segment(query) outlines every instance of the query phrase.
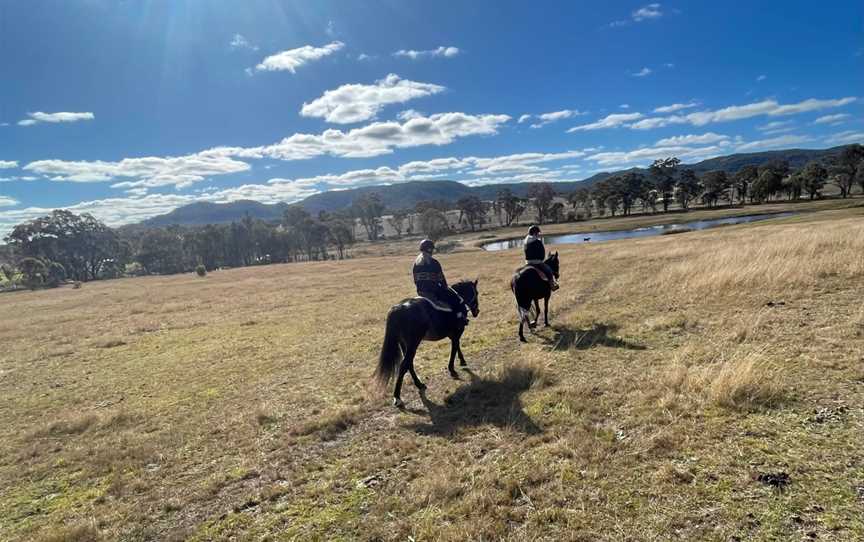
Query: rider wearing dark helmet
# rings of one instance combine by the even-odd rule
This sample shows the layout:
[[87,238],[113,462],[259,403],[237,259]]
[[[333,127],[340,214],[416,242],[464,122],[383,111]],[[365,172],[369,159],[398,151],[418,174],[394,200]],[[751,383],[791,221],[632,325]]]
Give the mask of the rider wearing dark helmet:
[[440,263],[432,255],[435,248],[434,242],[425,238],[420,244],[420,253],[415,260],[413,267],[413,277],[418,294],[435,302],[450,307],[458,319],[467,324],[467,316],[464,301],[456,292],[449,288]]
[[541,231],[538,225],[532,225],[529,229],[528,234],[524,241],[524,249],[526,264],[530,265],[542,272],[546,276],[549,281],[553,291],[559,288],[554,276],[552,269],[544,262],[546,255],[545,247],[541,236]]

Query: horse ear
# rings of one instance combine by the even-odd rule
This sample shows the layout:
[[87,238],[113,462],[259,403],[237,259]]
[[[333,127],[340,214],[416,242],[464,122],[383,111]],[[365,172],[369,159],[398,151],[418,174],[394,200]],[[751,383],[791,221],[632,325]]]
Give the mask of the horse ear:
[[475,289],[479,281],[479,276],[477,279],[475,279],[474,283]]

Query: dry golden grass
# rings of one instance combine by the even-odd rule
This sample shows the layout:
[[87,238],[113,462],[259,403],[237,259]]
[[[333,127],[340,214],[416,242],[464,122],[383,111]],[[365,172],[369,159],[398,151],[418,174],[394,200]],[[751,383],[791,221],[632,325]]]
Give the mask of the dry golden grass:
[[[422,397],[408,380],[402,392],[408,409],[395,411],[371,381],[388,306],[413,293],[408,271],[412,242],[388,245],[391,256],[220,271],[201,278],[192,275],[125,279],[56,290],[4,294],[0,338],[0,540],[639,540],[854,540],[864,538],[862,435],[864,427],[864,239],[860,206],[758,224],[614,243],[561,247],[562,288],[552,300],[552,327],[538,330],[527,345],[517,343],[515,312],[506,281],[519,262],[518,252],[486,253],[472,248],[475,237],[465,236],[463,248],[440,257],[450,280],[480,276],[480,316],[469,325],[462,346],[471,367],[455,382],[446,375],[447,344],[423,343],[415,365],[430,389]],[[758,481],[761,473],[788,473],[791,483],[781,492]]]

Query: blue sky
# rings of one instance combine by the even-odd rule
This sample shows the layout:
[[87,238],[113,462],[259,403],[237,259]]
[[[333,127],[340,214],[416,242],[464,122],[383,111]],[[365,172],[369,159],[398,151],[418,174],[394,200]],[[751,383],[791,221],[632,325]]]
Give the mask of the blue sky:
[[810,2],[521,2],[496,0],[467,2],[226,0],[148,1],[80,0],[65,2],[10,0],[0,6],[0,232],[58,206],[91,213],[113,225],[134,222],[195,201],[295,201],[318,191],[415,180],[450,179],[471,183],[580,180],[600,171],[648,164],[656,157],[678,155],[687,163],[722,154],[792,147],[817,148],[864,141],[864,4],[856,0],[830,2],[830,9]]

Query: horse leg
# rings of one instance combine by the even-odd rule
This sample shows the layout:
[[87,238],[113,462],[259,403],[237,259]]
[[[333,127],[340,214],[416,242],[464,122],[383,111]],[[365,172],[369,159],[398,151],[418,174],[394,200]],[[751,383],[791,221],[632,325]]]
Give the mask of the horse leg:
[[405,349],[405,353],[401,364],[399,370],[395,385],[393,405],[400,408],[404,407],[404,403],[401,399],[401,391],[404,375],[411,367],[415,353],[418,345],[414,345],[410,345]]
[[408,369],[413,381],[415,385],[421,392],[427,389],[427,386],[420,380],[415,371],[414,366],[414,356],[412,355],[410,364]]
[[533,328],[536,327],[540,314],[539,301],[538,299],[534,299],[533,301],[535,309],[535,318],[533,322],[529,322],[529,327]]
[[522,316],[524,317],[520,318],[519,325],[518,333],[520,341],[524,343],[525,342],[527,342],[523,332],[524,325],[527,318],[527,317]]
[[457,344],[457,353],[460,360],[460,366],[462,367],[466,367],[467,363],[461,350],[461,344]]
[[[547,295],[544,299],[544,323],[545,327],[549,327],[548,312],[548,308],[550,297],[551,294],[547,294]],[[538,314],[539,312],[539,307],[538,309]]]
[[458,337],[451,337],[451,350],[449,358],[448,368],[451,378],[458,379],[458,374],[455,369],[454,364],[454,360],[458,350]]

